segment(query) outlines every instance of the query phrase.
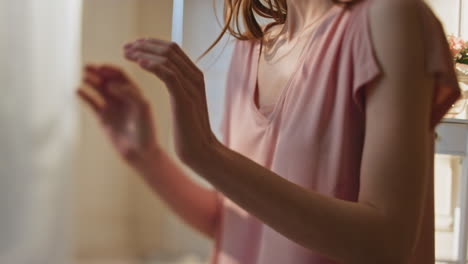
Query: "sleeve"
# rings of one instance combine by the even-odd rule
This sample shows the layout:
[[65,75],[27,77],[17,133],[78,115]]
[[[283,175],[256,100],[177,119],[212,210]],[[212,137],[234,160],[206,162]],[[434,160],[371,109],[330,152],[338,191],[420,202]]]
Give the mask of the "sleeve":
[[[441,23],[430,8],[425,2],[420,1],[421,6],[419,14],[423,27],[425,62],[426,72],[435,77],[432,107],[432,111],[430,115],[430,129],[434,129],[455,102],[461,98],[461,91],[457,79],[452,58],[444,30]],[[360,9],[356,13],[355,21],[356,23],[352,44],[354,73],[353,80],[353,100],[363,114],[365,106],[365,97],[363,91],[368,85],[382,74],[382,70],[376,58],[370,34],[369,17],[369,5],[372,0],[365,0]]]

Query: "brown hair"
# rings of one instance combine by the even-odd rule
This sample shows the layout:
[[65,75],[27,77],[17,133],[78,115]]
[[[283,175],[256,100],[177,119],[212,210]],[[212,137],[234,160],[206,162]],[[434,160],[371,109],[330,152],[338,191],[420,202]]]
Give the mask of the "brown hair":
[[[263,39],[264,33],[272,26],[285,23],[287,15],[287,0],[225,0],[223,13],[224,19],[224,25],[221,32],[216,39],[202,55],[196,60],[199,60],[212,50],[221,39],[227,31],[236,38],[240,40],[244,40]],[[255,17],[255,14],[268,19],[273,19],[274,21],[266,26],[263,31]],[[334,3],[348,5],[357,1],[351,0],[332,0]],[[241,33],[240,22],[241,17],[245,31]]]

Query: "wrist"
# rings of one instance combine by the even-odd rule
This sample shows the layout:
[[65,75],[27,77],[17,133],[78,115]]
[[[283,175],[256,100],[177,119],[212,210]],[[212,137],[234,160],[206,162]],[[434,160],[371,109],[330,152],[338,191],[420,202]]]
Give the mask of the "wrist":
[[157,168],[162,156],[164,151],[162,148],[158,147],[153,147],[149,149],[148,149],[137,161],[133,163],[133,167],[137,170],[137,172],[144,176],[152,175],[154,172],[155,168]]
[[215,139],[212,143],[207,146],[197,155],[192,160],[189,165],[192,169],[203,177],[206,178],[205,176],[209,173],[208,170],[213,169],[216,164],[221,164],[224,156],[227,155],[228,148],[225,147],[222,143]]

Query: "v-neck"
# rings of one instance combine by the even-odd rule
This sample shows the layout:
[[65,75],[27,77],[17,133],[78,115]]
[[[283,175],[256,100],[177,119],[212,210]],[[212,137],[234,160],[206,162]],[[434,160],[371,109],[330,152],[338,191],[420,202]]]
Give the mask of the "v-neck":
[[267,116],[262,113],[256,103],[255,98],[255,94],[258,89],[258,70],[261,57],[262,41],[258,40],[254,41],[252,45],[252,70],[249,85],[248,94],[249,104],[253,111],[255,117],[259,124],[268,126],[275,118],[279,111],[286,95],[296,77],[302,68],[304,67],[305,59],[311,47],[311,43],[315,37],[317,31],[328,18],[333,11],[334,10],[341,7],[336,4],[328,10],[314,30],[311,37],[307,39],[303,50],[300,54],[299,59],[285,85],[281,90],[274,103],[265,107],[271,107],[272,109]]

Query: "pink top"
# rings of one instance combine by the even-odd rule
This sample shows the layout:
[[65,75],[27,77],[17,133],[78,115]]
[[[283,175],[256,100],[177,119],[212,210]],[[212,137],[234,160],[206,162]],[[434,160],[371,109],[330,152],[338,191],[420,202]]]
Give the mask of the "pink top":
[[[350,10],[337,5],[327,14],[307,46],[293,75],[274,106],[267,113],[259,110],[255,104],[254,97],[260,42],[236,40],[227,81],[224,115],[221,127],[223,144],[260,164],[287,179],[308,189],[344,200],[357,201],[359,190],[360,167],[364,140],[365,119],[363,90],[369,82],[381,75],[381,69],[374,55],[367,20],[367,16],[370,0],[359,2]],[[254,217],[225,197],[220,194],[221,218],[211,262],[213,264],[331,264],[335,262],[288,239]],[[444,31],[440,22],[429,7],[421,0],[421,18],[424,22],[424,33],[427,71],[436,77],[436,85],[427,89],[435,89],[431,117],[431,131],[461,95]],[[421,235],[412,264],[434,264],[434,204],[433,192],[427,192],[424,220]],[[433,164],[430,164],[431,185],[433,189]]]

